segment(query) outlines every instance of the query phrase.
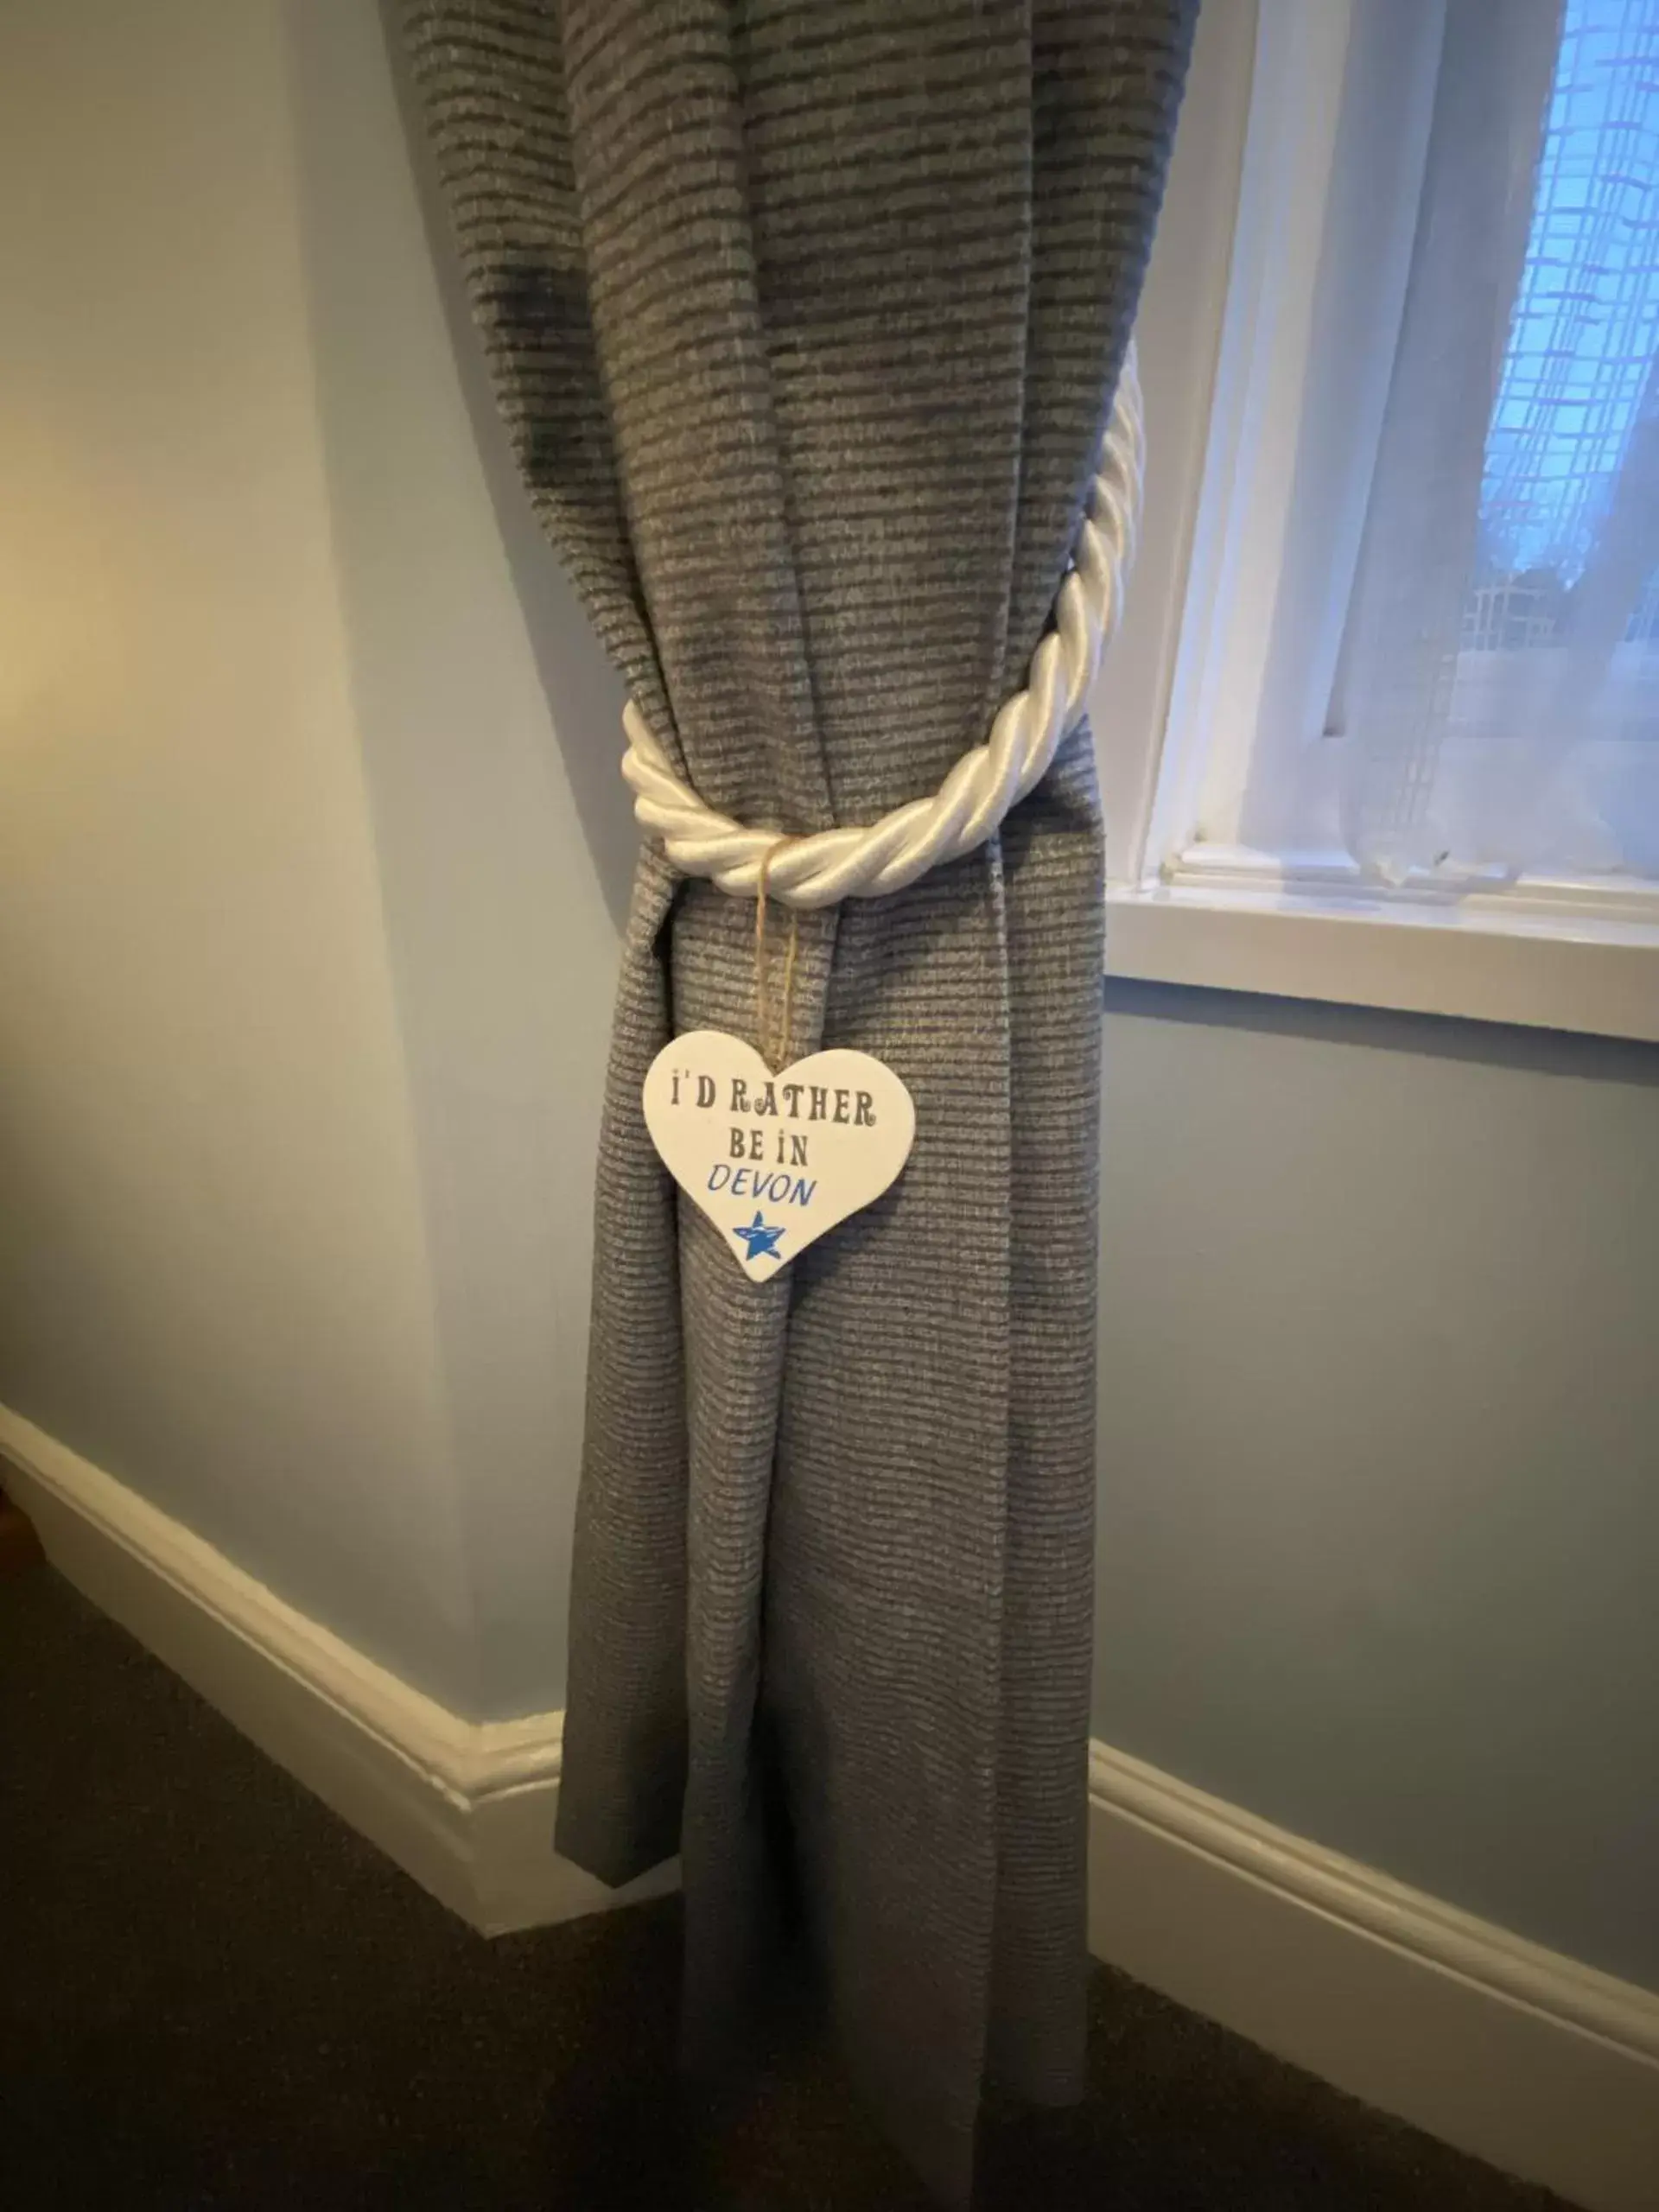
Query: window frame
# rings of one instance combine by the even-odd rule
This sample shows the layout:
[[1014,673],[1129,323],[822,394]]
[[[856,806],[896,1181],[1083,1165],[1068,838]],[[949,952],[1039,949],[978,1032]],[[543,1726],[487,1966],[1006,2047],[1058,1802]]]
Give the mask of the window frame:
[[1426,153],[1446,0],[1265,0],[1205,11],[1165,210],[1138,327],[1151,459],[1141,550],[1123,627],[1092,699],[1109,823],[1107,974],[1659,1040],[1659,887],[1560,878],[1454,896],[1364,884],[1347,855],[1246,842],[1248,779],[1264,751],[1319,742],[1332,690],[1399,330]]

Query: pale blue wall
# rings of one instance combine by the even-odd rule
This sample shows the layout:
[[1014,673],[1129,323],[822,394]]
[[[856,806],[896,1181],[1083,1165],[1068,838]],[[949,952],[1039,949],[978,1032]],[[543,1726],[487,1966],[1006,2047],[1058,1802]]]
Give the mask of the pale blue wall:
[[1659,1986],[1659,1049],[1573,1037],[1221,994],[1112,985],[1106,1027],[1099,1606],[1095,1727],[1104,1738],[1232,1802],[1567,1953]]
[[459,1713],[495,1716],[562,1704],[569,1539],[583,1408],[592,1173],[618,935],[635,838],[617,767],[621,696],[512,477],[470,331],[454,329],[428,239],[374,0],[17,1],[0,12],[0,252],[17,242],[24,312],[3,365],[4,604],[10,632],[0,672],[0,1402],[196,1531],[295,1606]]

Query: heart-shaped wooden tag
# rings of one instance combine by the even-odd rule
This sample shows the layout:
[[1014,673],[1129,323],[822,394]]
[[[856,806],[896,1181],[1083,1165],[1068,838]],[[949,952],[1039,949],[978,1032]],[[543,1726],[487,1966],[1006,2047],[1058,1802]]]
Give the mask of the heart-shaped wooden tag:
[[747,1042],[725,1033],[706,1030],[681,1036],[658,1052],[645,1077],[642,1094],[645,1123],[659,1154],[680,1185],[721,1232],[750,1280],[766,1281],[830,1229],[878,1197],[903,1169],[914,1135],[914,1106],[904,1083],[877,1058],[856,1051],[833,1048],[799,1060],[775,1076]]

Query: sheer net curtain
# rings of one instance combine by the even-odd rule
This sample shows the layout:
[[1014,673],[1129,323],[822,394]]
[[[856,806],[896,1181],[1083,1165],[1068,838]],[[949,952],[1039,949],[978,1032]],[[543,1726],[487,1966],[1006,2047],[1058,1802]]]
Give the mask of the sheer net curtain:
[[1421,217],[1332,726],[1343,738],[1339,818],[1343,842],[1368,875],[1457,890],[1530,875],[1597,877],[1611,884],[1659,878],[1659,0],[1450,0]]

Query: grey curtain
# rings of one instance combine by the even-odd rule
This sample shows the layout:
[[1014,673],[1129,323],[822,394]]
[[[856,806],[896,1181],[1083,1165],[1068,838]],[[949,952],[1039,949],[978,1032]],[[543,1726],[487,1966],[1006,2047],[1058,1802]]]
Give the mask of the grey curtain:
[[[656,1163],[638,1103],[647,1064],[677,1029],[751,1030],[753,910],[642,855],[623,959],[601,1157],[586,1457],[579,1510],[559,1849],[610,1883],[683,1855],[688,2056],[723,2063],[762,2029],[778,1973],[811,1970],[851,2063],[937,2192],[965,2199],[982,2084],[1054,2101],[1078,2088],[1084,2031],[1084,1869],[1093,1505],[1096,1196],[1103,857],[1089,733],[1082,728],[995,842],[895,897],[803,918],[794,1055],[836,1044],[876,1053],[911,1087],[918,1136],[899,1183],[766,1286],[754,1287]],[[1192,27],[1186,0],[401,0],[405,41],[498,391],[531,496],[634,694],[706,801],[746,821],[795,831],[865,820],[933,787],[1022,677],[1066,564],[1086,474],[1124,352],[1158,204]]]

